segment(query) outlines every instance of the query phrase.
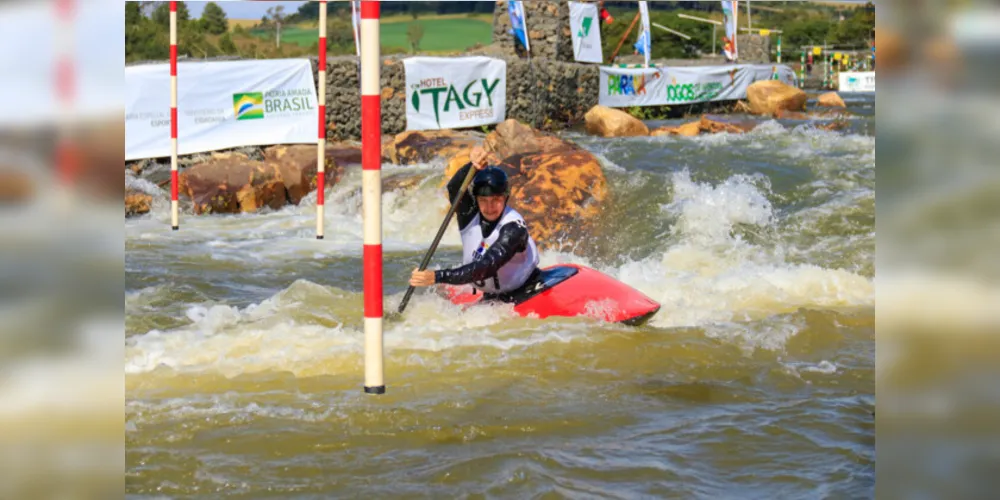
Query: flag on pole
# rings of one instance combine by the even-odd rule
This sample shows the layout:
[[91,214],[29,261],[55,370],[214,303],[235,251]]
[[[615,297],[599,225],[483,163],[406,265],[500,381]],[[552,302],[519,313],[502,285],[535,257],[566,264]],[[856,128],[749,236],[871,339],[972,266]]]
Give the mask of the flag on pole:
[[723,53],[728,61],[733,62],[738,59],[738,51],[736,38],[737,30],[738,0],[721,0],[724,20],[725,35],[723,39]]
[[641,18],[641,24],[639,33],[635,45],[636,53],[644,55],[645,61],[645,66],[648,67],[650,63],[651,43],[651,33],[647,1],[638,1]]
[[525,15],[522,1],[518,0],[512,0],[508,2],[508,10],[512,27],[510,33],[518,39],[525,48],[530,55],[530,44],[526,28]]
[[360,57],[360,7],[360,0],[351,0],[352,16],[352,22],[357,56]]

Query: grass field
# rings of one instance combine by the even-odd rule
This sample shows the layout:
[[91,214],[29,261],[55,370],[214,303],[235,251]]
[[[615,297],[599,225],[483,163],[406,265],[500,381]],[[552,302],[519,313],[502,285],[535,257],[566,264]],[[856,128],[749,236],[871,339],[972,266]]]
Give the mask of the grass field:
[[[492,25],[479,20],[464,17],[447,19],[420,19],[416,21],[421,23],[425,31],[420,44],[421,51],[460,51],[476,44],[489,45],[492,41]],[[382,23],[381,28],[381,45],[409,48],[409,42],[407,32],[409,25],[415,21],[411,20],[403,21]]]
[[[382,47],[392,47],[409,48],[407,30],[411,22],[420,22],[424,28],[424,34],[420,44],[421,51],[434,52],[460,51],[476,44],[489,45],[492,41],[492,15],[468,16],[464,15],[428,16],[414,20],[409,16],[394,16],[383,19],[380,28],[380,38]],[[317,32],[314,26],[301,26],[282,27],[282,44],[294,44],[309,48],[317,42]],[[259,21],[251,20],[230,20],[230,28],[238,24],[248,28]],[[266,36],[264,32],[251,31],[256,35],[262,37]]]

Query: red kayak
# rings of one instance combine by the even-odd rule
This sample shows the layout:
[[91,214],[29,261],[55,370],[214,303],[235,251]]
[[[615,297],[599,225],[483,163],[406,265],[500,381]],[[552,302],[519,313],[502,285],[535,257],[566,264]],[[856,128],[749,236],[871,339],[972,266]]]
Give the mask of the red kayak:
[[[502,297],[501,301],[515,304],[514,311],[524,317],[531,316],[543,319],[552,316],[574,317],[583,316],[595,318],[610,322],[619,322],[634,326],[642,325],[660,309],[660,304],[633,288],[596,270],[573,264],[559,264],[542,269],[532,285],[516,293]],[[466,286],[446,286],[448,298],[454,303],[461,305],[473,304],[482,300],[483,294],[466,284]]]

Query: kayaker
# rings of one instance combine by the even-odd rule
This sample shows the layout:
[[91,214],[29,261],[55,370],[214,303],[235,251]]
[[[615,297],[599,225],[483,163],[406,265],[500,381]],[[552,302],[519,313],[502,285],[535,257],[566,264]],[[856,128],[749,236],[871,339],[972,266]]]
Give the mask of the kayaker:
[[[540,273],[538,267],[539,257],[535,241],[530,236],[523,217],[507,204],[511,191],[508,176],[502,169],[488,164],[486,151],[476,146],[470,154],[471,161],[458,170],[448,183],[449,198],[453,203],[457,195],[462,197],[455,212],[463,246],[463,265],[455,268],[439,270],[413,270],[409,284],[416,287],[444,284],[456,285],[471,284],[484,295],[483,300],[512,301],[520,289],[531,286]],[[458,193],[470,167],[478,170],[468,188],[468,192]]]

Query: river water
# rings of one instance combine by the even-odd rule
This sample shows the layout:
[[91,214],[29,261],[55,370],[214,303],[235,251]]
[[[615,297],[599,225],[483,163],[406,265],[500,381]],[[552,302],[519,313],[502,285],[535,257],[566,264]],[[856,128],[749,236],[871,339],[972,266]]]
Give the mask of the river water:
[[[195,217],[182,213],[180,232],[170,231],[169,199],[159,194],[150,216],[125,221],[126,320],[125,387],[126,492],[132,497],[242,497],[627,498],[852,498],[873,496],[875,481],[875,97],[849,96],[844,98],[856,116],[841,133],[815,129],[810,121],[765,121],[749,134],[611,139],[565,134],[599,156],[611,191],[593,236],[578,241],[575,252],[542,252],[542,265],[570,262],[591,266],[636,288],[663,304],[661,310],[642,328],[605,324],[582,318],[522,319],[500,306],[463,310],[424,290],[417,290],[402,318],[384,323],[386,395],[364,395],[361,178],[357,167],[327,193],[326,240],[316,241],[314,196],[297,206],[253,215]],[[446,210],[442,161],[410,166],[384,166],[383,177],[418,174],[422,180],[415,188],[384,193],[385,310],[394,311]],[[452,223],[431,266],[451,265],[460,259],[458,234]]]

